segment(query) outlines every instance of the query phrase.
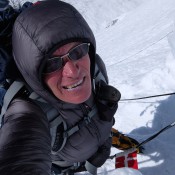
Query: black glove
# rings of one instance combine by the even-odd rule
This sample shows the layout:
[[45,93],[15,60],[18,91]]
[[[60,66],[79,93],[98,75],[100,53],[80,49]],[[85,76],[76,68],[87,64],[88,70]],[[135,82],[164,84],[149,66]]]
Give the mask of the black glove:
[[118,101],[120,100],[121,96],[120,92],[114,87],[106,84],[105,82],[101,80],[98,85],[97,88],[96,98],[96,102],[98,110],[99,110],[100,118],[105,121],[111,121],[118,107]]
[[96,167],[101,167],[109,157],[110,153],[111,146],[112,142],[112,138],[110,136],[103,145],[99,147],[98,151],[91,157],[87,160],[89,162]]

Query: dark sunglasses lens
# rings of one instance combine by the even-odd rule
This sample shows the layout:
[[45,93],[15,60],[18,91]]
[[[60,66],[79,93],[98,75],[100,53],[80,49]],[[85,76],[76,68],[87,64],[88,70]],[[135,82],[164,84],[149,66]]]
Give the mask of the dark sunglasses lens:
[[83,43],[85,44],[82,44],[76,47],[72,50],[69,52],[69,56],[71,60],[78,60],[82,58],[84,56],[89,52],[89,45],[87,43]]
[[44,72],[44,73],[48,74],[46,73],[51,73],[62,68],[63,62],[62,64],[62,59],[57,57],[53,57],[55,58],[48,59],[45,67]]

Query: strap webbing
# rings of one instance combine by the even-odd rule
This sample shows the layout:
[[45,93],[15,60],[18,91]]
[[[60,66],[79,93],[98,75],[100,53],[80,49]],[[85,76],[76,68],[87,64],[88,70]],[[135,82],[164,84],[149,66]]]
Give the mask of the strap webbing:
[[9,88],[6,93],[4,97],[3,105],[1,111],[0,119],[0,123],[1,125],[3,115],[4,115],[10,103],[14,97],[20,90],[21,89],[24,87],[24,83],[19,81],[14,81]]
[[85,166],[86,170],[92,174],[92,175],[96,175],[97,173],[97,167],[91,164],[90,162],[86,161]]
[[54,128],[52,127],[57,126],[63,122],[62,118],[59,116],[60,117],[56,117],[53,121],[49,122],[49,124],[50,128]]
[[102,73],[99,69],[98,65],[96,63],[95,68],[95,74],[94,78],[96,83],[100,81],[100,80],[104,80],[102,81],[106,82],[106,80]]
[[96,83],[97,84],[100,80],[104,80],[102,81],[106,82],[106,80],[102,73],[99,69],[98,65],[96,63],[95,68],[95,73],[93,79],[93,87],[95,92]]

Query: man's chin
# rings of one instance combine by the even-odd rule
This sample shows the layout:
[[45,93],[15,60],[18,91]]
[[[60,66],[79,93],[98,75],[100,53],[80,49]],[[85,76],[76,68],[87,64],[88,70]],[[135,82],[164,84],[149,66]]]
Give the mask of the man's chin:
[[69,103],[76,104],[80,104],[88,100],[89,98],[89,96],[85,98],[81,98],[73,100],[69,100]]
[[87,93],[83,95],[78,95],[74,96],[70,97],[72,96],[69,96],[63,99],[62,100],[68,103],[76,104],[80,104],[88,100],[90,96],[91,93],[87,94]]

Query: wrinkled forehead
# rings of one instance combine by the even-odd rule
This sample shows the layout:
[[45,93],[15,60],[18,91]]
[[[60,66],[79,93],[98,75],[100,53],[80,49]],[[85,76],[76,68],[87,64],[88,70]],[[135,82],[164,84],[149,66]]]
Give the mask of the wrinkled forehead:
[[70,42],[72,43],[68,43],[58,48],[53,52],[52,56],[61,56],[68,53],[69,51],[78,45],[82,43],[80,42]]

